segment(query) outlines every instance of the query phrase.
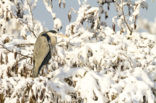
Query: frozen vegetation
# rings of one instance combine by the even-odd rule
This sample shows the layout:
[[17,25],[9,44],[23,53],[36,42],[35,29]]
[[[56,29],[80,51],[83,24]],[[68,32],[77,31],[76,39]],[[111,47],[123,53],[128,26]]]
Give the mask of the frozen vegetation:
[[[147,29],[147,25],[156,25],[155,23],[148,24],[148,21],[142,20],[143,23],[137,27],[137,20],[139,16],[139,10],[143,8],[148,8],[147,3],[143,0],[135,0],[137,1],[129,0],[97,0],[98,7],[92,6],[86,1],[78,0],[80,7],[77,11],[72,8],[68,14],[69,22],[72,18],[71,12],[75,12],[77,16],[74,21],[70,23],[66,27],[65,33],[69,38],[58,38],[58,43],[56,47],[58,53],[49,61],[48,69],[44,68],[42,69],[42,73],[36,78],[32,78],[32,70],[33,66],[32,61],[33,47],[36,39],[40,32],[46,30],[39,21],[34,18],[32,11],[37,5],[38,0],[1,0],[0,3],[0,74],[0,103],[53,103],[57,102],[74,103],[156,103],[156,35],[155,37],[156,29],[150,29],[153,33],[145,32],[139,32],[135,30],[141,28]],[[54,29],[60,30],[63,26],[60,20],[52,10],[52,3],[55,1],[47,0],[43,0],[46,8],[51,15],[54,22]],[[107,13],[112,7],[108,5],[115,5],[117,15],[112,18],[112,27],[109,27],[105,21],[109,16]],[[59,6],[64,8],[66,5],[65,0],[58,0]],[[106,18],[101,19],[102,17]]]

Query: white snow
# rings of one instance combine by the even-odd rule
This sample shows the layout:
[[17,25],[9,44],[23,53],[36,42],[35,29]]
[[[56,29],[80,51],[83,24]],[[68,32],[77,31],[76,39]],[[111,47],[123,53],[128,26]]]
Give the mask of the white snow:
[[59,18],[55,18],[54,21],[54,29],[59,30],[62,28],[62,23],[60,19]]
[[[0,100],[4,99],[4,103],[18,103],[16,102],[25,103],[35,102],[40,103],[60,102],[93,103],[146,103],[144,102],[152,103],[156,102],[155,94],[156,90],[156,36],[146,32],[141,32],[133,31],[132,35],[124,33],[123,35],[120,31],[115,32],[109,27],[100,27],[100,29],[97,29],[100,20],[96,18],[99,16],[99,11],[98,7],[92,7],[86,4],[83,4],[78,11],[78,15],[75,21],[69,24],[66,28],[66,33],[69,37],[65,39],[58,38],[59,43],[56,46],[57,54],[51,58],[46,74],[43,70],[38,77],[34,78],[31,77],[32,71],[33,66],[31,58],[33,54],[33,45],[36,39],[34,35],[32,35],[28,29],[27,25],[21,26],[18,28],[16,32],[11,32],[17,29],[16,27],[10,28],[8,32],[0,34]],[[34,25],[33,29],[35,34],[36,34],[44,30],[40,22],[34,19]],[[90,19],[95,20],[95,24],[93,28],[86,28],[81,22],[86,22]],[[62,25],[60,18],[54,18],[54,29],[60,29]],[[47,9],[55,16],[57,16],[53,13],[47,0],[44,0],[45,5],[48,5]],[[19,35],[9,35],[12,33],[16,34],[18,31]],[[14,21],[11,26],[17,24]],[[36,5],[37,0],[34,0],[35,4],[32,6]],[[5,26],[9,26],[9,24],[5,23],[4,22]],[[1,47],[3,43],[6,48]],[[27,15],[23,18],[26,18],[30,15]],[[134,13],[138,14],[139,10]],[[30,27],[33,25],[30,23]],[[22,37],[26,35],[26,38]],[[18,52],[17,56],[15,52]],[[9,39],[7,42],[7,37]],[[47,68],[42,68],[44,70]],[[100,2],[104,2],[103,0]]]
[[[83,102],[90,103],[104,103],[109,102],[114,103],[118,102],[123,103],[127,103],[134,102],[138,103],[143,102],[143,97],[150,103],[154,103],[155,99],[154,95],[151,88],[155,88],[154,83],[155,78],[156,74],[155,65],[155,58],[156,56],[154,52],[155,48],[156,48],[155,43],[154,35],[147,34],[145,35],[134,32],[132,35],[128,35],[112,34],[113,33],[110,28],[108,28],[98,33],[98,35],[102,36],[102,40],[97,36],[95,41],[93,36],[95,34],[88,31],[82,32],[80,30],[81,34],[73,39],[69,40],[70,44],[68,49],[64,46],[68,44],[63,43],[57,46],[58,54],[51,62],[55,62],[58,66],[56,68],[53,72],[49,72],[45,77],[40,76],[34,79],[29,77],[27,78],[19,76],[20,77],[15,77],[18,76],[14,74],[14,77],[7,77],[5,69],[7,69],[4,65],[0,65],[1,77],[1,93],[3,92],[6,98],[6,102],[10,101],[15,102],[19,100],[19,96],[25,95],[24,90],[30,86],[32,86],[32,90],[27,94],[30,99],[34,94],[35,96],[43,94],[41,93],[45,88],[45,96],[47,96],[44,102],[48,101],[51,97],[51,93],[55,91],[63,100],[67,101],[71,101],[72,97],[70,93],[76,93],[77,97],[81,97],[83,100]],[[12,65],[9,63],[14,62],[13,55],[9,53],[9,60],[7,65]],[[38,97],[37,102],[43,102],[43,100]],[[69,78],[70,81],[65,81],[65,78]],[[9,97],[7,91],[11,93]],[[79,43],[79,45],[75,45],[73,44]],[[29,101],[27,98],[25,101]],[[13,59],[10,61],[11,57]],[[53,68],[49,68],[50,70]],[[71,82],[71,84],[67,83]]]

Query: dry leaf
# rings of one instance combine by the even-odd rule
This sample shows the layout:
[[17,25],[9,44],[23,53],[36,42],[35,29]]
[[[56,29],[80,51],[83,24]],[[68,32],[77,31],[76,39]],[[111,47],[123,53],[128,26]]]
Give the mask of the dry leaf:
[[59,6],[61,9],[61,0],[59,0]]
[[105,19],[109,18],[108,17],[108,12],[106,10],[105,15]]
[[66,5],[64,1],[63,3],[63,7],[64,9]]
[[14,53],[14,57],[16,60],[17,56],[17,52]]
[[113,22],[112,28],[115,33],[115,24]]
[[9,42],[10,40],[10,38],[8,37],[6,37],[3,42],[5,44]]
[[71,9],[68,13],[68,19],[70,23],[71,20]]
[[7,65],[8,62],[8,53],[6,53],[6,58],[5,59]]
[[1,55],[0,62],[2,64],[4,64],[3,57],[2,53]]

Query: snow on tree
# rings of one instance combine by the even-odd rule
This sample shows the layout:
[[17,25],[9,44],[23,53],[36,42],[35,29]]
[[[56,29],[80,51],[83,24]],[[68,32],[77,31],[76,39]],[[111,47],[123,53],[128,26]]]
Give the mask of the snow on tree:
[[[0,3],[0,76],[0,103],[9,103],[7,102],[16,103],[18,102],[23,103],[49,103],[53,102],[93,103],[147,103],[152,103],[156,102],[156,68],[156,53],[155,55],[156,47],[155,36],[145,32],[143,33],[136,31],[137,25],[137,21],[141,8],[148,8],[147,4],[145,0],[97,0],[97,6],[93,6],[86,0],[77,0],[80,6],[78,10],[77,10],[72,7],[67,15],[70,22],[73,15],[77,15],[75,19],[67,25],[65,33],[69,38],[58,38],[58,43],[56,47],[57,51],[56,56],[53,56],[48,66],[48,70],[43,69],[41,75],[36,78],[31,78],[33,65],[32,62],[32,56],[34,43],[40,32],[46,30],[41,23],[41,22],[35,19],[32,11],[37,5],[38,0],[1,0]],[[53,10],[53,4],[54,0],[43,0],[44,3],[47,10],[52,16],[53,24],[54,29],[60,31],[63,25],[61,21]],[[116,14],[113,18],[109,17],[108,13],[112,6],[115,6],[116,10]],[[58,6],[66,8],[66,0],[58,0]],[[104,19],[111,18],[112,20],[112,26],[110,27]]]

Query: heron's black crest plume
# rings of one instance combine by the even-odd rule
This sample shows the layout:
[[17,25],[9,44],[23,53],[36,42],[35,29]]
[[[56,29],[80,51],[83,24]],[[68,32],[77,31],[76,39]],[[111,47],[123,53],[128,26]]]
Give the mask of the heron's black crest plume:
[[56,33],[58,32],[54,30],[49,30],[48,32]]

